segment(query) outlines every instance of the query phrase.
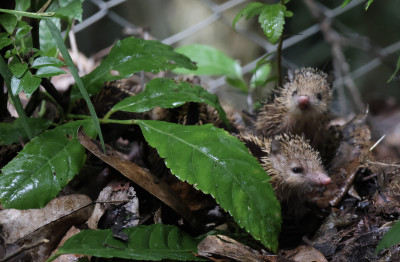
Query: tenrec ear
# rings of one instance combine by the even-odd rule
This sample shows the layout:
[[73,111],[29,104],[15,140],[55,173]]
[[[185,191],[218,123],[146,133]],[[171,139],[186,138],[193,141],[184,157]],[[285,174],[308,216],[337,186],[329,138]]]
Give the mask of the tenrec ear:
[[276,141],[275,139],[271,141],[271,145],[270,149],[271,155],[279,154],[281,151],[281,144],[277,139]]

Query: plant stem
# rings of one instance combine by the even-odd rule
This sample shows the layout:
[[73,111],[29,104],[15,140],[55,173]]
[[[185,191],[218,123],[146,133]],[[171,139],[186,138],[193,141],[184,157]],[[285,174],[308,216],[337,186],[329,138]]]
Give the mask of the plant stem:
[[[135,119],[121,120],[113,119],[109,119],[101,118],[103,119],[99,119],[99,122],[103,124],[109,124],[113,123],[120,124],[127,124],[125,125],[135,124]],[[75,114],[67,114],[67,118],[73,119],[71,118],[84,119],[91,119],[91,116],[87,115]]]
[[[278,86],[281,87],[283,86],[283,82],[282,67],[282,51],[283,35],[283,31],[281,36],[280,36],[278,45],[277,50],[277,59],[278,77]],[[285,1],[283,0],[281,0],[281,5],[283,5],[284,7]]]

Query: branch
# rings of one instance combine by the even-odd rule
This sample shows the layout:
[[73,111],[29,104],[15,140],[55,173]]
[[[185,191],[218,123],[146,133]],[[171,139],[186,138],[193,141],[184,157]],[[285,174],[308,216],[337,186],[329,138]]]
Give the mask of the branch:
[[[342,47],[342,39],[340,35],[336,30],[332,28],[331,21],[325,15],[318,7],[313,0],[302,0],[306,5],[310,11],[312,15],[318,22],[320,26],[321,31],[324,37],[326,42],[331,45],[331,49],[333,61],[333,65],[336,79],[341,79],[351,94],[356,107],[360,111],[364,110],[364,105],[361,98],[356,85],[350,76],[350,67],[346,60]],[[344,92],[338,92],[343,96]],[[340,99],[344,101],[344,96]]]

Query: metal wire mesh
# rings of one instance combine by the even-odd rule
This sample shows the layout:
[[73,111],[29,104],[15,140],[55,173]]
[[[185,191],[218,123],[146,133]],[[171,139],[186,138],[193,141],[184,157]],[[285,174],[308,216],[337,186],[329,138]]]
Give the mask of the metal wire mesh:
[[[232,26],[232,18],[226,15],[229,10],[239,10],[252,1],[240,0],[219,1],[205,0],[192,0],[208,9],[209,15],[193,25],[189,25],[183,29],[159,40],[168,45],[176,45],[177,43],[195,35],[202,30],[214,26],[218,21],[225,25],[225,30],[234,32]],[[137,25],[132,23],[130,19],[115,8],[129,1],[123,0],[112,0],[108,1],[98,0],[89,0],[87,3],[92,5],[93,13],[84,18],[82,22],[75,25],[73,29],[75,33],[83,33],[91,27],[95,27],[100,20],[106,20],[106,23],[113,23],[119,26],[121,32],[124,30],[138,30],[146,25],[141,24]],[[343,86],[349,85],[355,87],[353,84],[348,82],[349,78],[354,79],[361,78],[375,69],[382,64],[382,57],[395,53],[400,49],[400,41],[390,44],[380,49],[377,56],[344,74],[335,74],[334,88],[344,88]],[[275,52],[278,46],[269,43],[263,35],[258,34],[239,24],[236,28],[236,33],[247,39],[255,45],[263,50],[264,54],[256,57],[252,57],[250,62],[242,66],[243,73],[247,73],[255,67],[257,62],[261,58],[266,54]],[[283,65],[290,67],[297,67],[303,65],[298,65],[285,56],[285,50],[291,47],[298,45],[303,41],[310,39],[317,34],[321,33],[321,24],[316,20],[314,24],[301,31],[296,34],[286,38],[283,43]],[[345,8],[340,7],[340,1],[338,6],[333,8],[329,8],[319,3],[315,3],[327,21],[331,21],[343,14],[355,8],[363,9],[364,0],[352,0]],[[215,92],[226,83],[224,77],[208,79],[207,84],[211,92]],[[160,16],[168,17],[168,13],[164,13],[165,10],[160,10]],[[358,33],[346,28],[348,34],[356,34]],[[360,96],[355,93],[350,93],[354,96]],[[344,95],[343,89],[339,94]],[[357,108],[360,109],[361,105]]]

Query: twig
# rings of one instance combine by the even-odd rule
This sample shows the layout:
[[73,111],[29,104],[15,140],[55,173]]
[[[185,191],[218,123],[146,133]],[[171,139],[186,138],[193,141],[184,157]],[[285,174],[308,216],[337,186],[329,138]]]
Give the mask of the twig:
[[356,107],[360,111],[362,111],[364,107],[361,97],[354,82],[350,76],[350,65],[346,62],[346,58],[342,49],[342,40],[340,34],[336,30],[332,28],[331,22],[327,16],[320,10],[313,0],[303,0],[313,16],[313,17],[317,19],[320,25],[321,31],[324,36],[326,42],[331,45],[331,49],[333,60],[333,65],[335,73],[337,79],[342,78],[345,86],[346,86],[351,94]]
[[[283,86],[282,66],[282,51],[283,35],[283,31],[282,34],[279,39],[277,50],[277,58],[278,76],[278,86],[281,87]],[[285,1],[283,0],[281,0],[281,5],[283,5],[284,7]]]
[[366,162],[369,164],[376,165],[378,165],[386,167],[393,167],[400,168],[400,165],[396,164],[392,164],[381,162],[371,161],[367,160]]
[[49,240],[47,239],[43,239],[33,244],[28,245],[24,245],[19,249],[7,256],[0,259],[0,262],[4,262],[9,260],[14,257],[15,257],[20,254],[24,252],[25,251],[32,249],[43,244],[45,244],[49,242]]

